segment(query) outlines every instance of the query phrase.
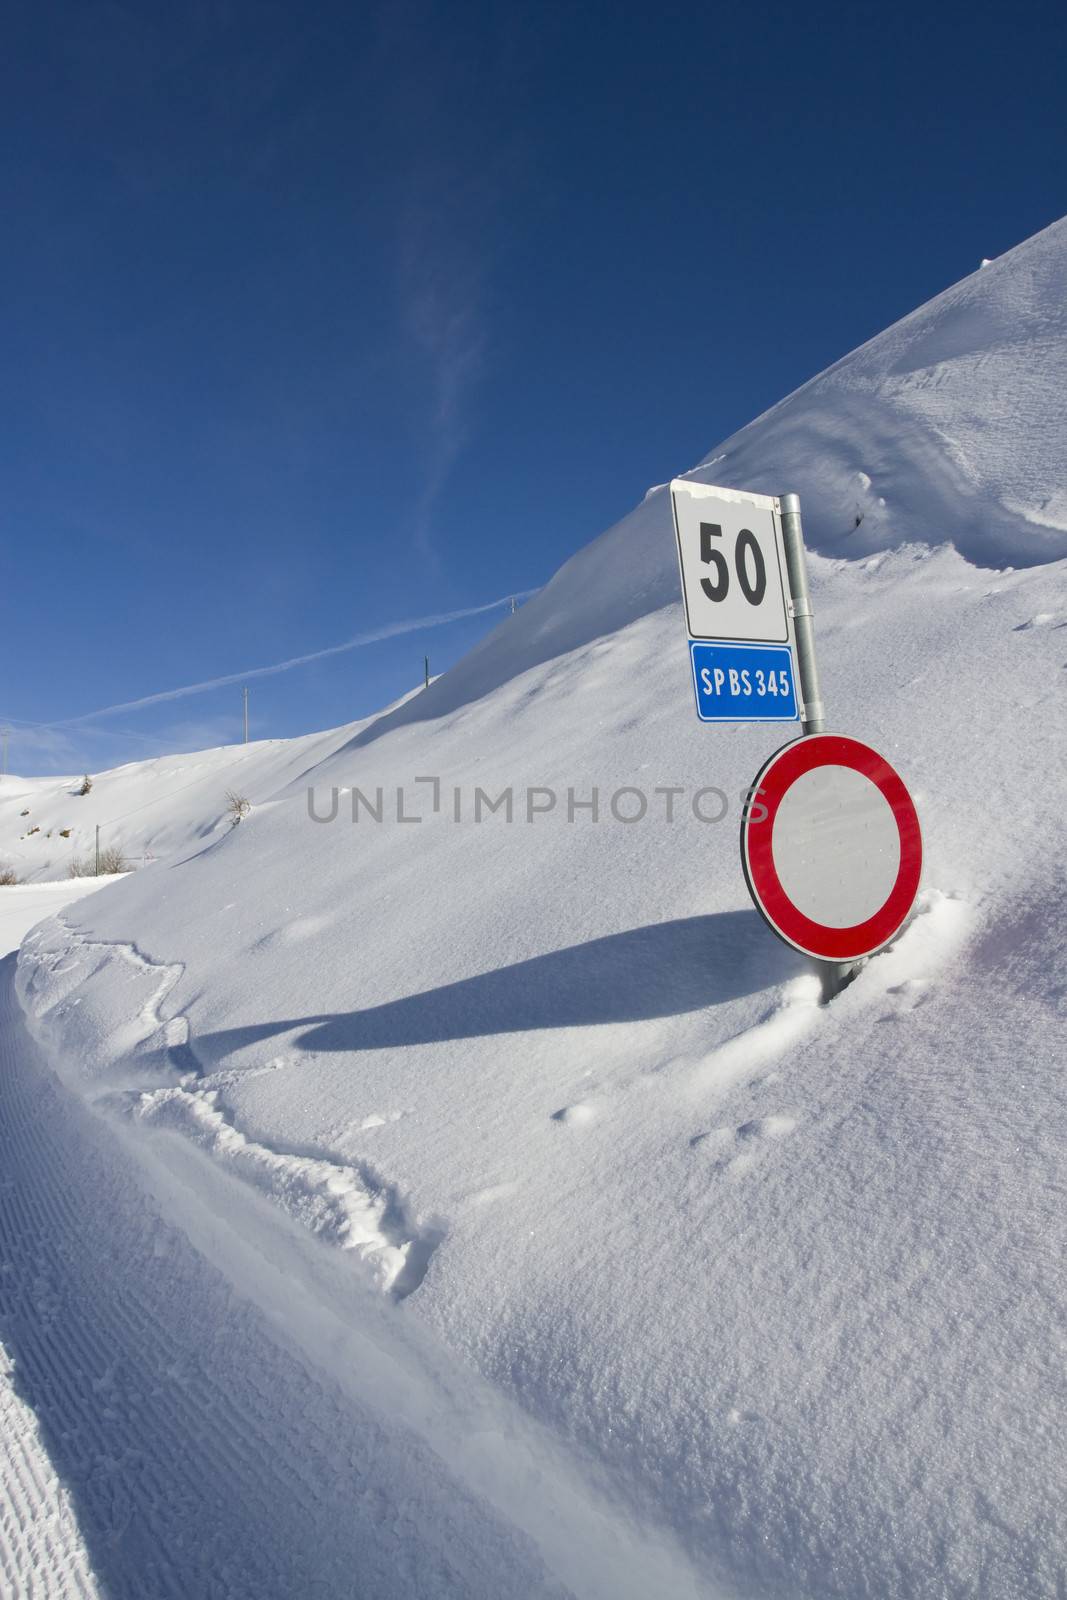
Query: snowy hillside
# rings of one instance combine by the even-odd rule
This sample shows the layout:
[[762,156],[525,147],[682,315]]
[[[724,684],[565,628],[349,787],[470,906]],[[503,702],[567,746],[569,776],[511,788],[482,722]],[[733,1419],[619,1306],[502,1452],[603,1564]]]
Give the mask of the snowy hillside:
[[[1067,218],[974,274],[823,373],[711,452],[687,475],[700,481],[768,493],[799,492],[809,549],[854,558],[907,543],[953,544],[968,560],[995,567],[1027,565],[1067,558],[1067,432],[1062,425],[1062,392],[1067,366],[1067,225]],[[525,610],[522,626],[504,625],[443,679],[433,702],[414,697],[398,719],[440,714],[533,667],[677,600],[677,572],[669,539],[670,511],[666,485],[650,491],[642,506],[575,556]]]
[[22,883],[35,885],[68,877],[74,862],[92,863],[99,825],[101,848],[120,851],[132,870],[227,831],[232,822],[227,796],[232,791],[255,805],[357,733],[362,724],[292,740],[271,740],[131,763],[93,776],[88,793],[81,793],[85,774],[56,778],[0,777],[0,867],[10,867]]
[[1067,556],[1067,436],[1062,424],[1067,328],[1067,222],[1061,221],[1011,253],[990,263],[831,368],[712,452],[697,475],[753,488],[790,483],[803,495],[808,528],[819,549],[853,556],[907,539],[951,540],[969,560],[989,565],[1037,563]]
[[[702,728],[693,713],[667,498],[661,490],[567,564],[546,589],[430,689],[356,728],[263,753],[249,819],[220,829],[225,753],[212,754],[186,835],[165,803],[151,849],[163,858],[40,924],[21,947],[5,1028],[0,1328],[25,1434],[65,1487],[47,1504],[62,1573],[42,1594],[153,1594],[225,1594],[345,1596],[359,1570],[376,1596],[994,1597],[1059,1597],[1067,1583],[1067,1395],[1061,1333],[1067,1293],[1063,760],[1067,568],[1067,450],[1057,422],[1066,355],[1067,224],[1059,224],[916,312],[711,453],[698,478],[803,495],[820,661],[830,725],[880,746],[907,778],[922,812],[927,868],[918,915],[829,1008],[802,959],[774,940],[748,903],[737,858],[738,797],[776,741],[767,728]],[[24,1484],[42,1479],[11,1460],[0,1547],[9,1583],[31,1566]],[[120,779],[82,798],[30,796],[52,826]]]

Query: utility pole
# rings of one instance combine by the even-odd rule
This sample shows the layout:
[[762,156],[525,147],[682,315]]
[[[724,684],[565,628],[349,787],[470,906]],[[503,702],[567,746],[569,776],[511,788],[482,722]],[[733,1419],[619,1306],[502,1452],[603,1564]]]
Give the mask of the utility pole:
[[424,657],[424,687],[428,688],[430,684],[430,671],[429,658],[428,655]]
[[516,601],[514,596],[512,596],[510,602],[510,610],[512,615],[514,615],[516,611]]
[[244,740],[245,745],[249,742],[248,699],[249,699],[249,692],[247,686],[242,688],[243,706]]

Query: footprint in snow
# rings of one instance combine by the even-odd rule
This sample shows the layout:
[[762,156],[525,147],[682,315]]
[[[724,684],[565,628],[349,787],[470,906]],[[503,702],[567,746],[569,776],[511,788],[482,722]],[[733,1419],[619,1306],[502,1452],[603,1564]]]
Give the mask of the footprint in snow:
[[595,1120],[598,1111],[592,1102],[578,1102],[560,1109],[551,1114],[551,1120],[572,1127],[584,1126]]
[[897,1001],[895,1009],[883,1014],[878,1020],[882,1022],[896,1021],[926,1003],[930,997],[930,981],[924,978],[912,977],[892,986],[886,990],[886,995]]
[[690,1147],[710,1156],[714,1170],[724,1170],[734,1177],[741,1177],[755,1165],[762,1145],[768,1140],[777,1141],[786,1138],[796,1128],[796,1118],[783,1114],[773,1114],[747,1121],[733,1128],[721,1126],[693,1136],[690,1140]]
[[400,1120],[408,1113],[402,1110],[396,1110],[384,1115],[379,1113],[372,1113],[364,1117],[358,1125],[358,1131],[369,1131]]
[[472,1207],[483,1207],[504,1199],[515,1193],[518,1189],[518,1184],[513,1181],[504,1181],[474,1192],[466,1197],[468,1205]]
[[333,919],[327,914],[297,918],[271,930],[254,941],[249,948],[254,951],[271,949],[277,946],[303,942],[320,932],[329,925]]
[[1041,611],[1028,620],[1014,627],[1011,631],[1019,633],[1029,631],[1046,626],[1055,621],[1055,613]]

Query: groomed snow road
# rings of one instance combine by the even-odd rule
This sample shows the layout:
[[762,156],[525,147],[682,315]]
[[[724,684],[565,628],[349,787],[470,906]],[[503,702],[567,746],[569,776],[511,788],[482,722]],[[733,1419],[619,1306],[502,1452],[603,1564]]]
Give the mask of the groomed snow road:
[[[94,1594],[89,1566],[109,1597],[203,1596],[498,1595],[502,1571],[532,1594],[554,1594],[532,1554],[519,1551],[479,1510],[440,1488],[441,1469],[427,1466],[409,1441],[405,1452],[270,1338],[264,1319],[155,1215],[117,1160],[114,1135],[66,1094],[26,1037],[12,989],[13,956],[0,964],[0,1142],[6,1157],[0,1193],[0,1329],[15,1395],[37,1418],[41,1445],[67,1494],[42,1481],[42,1453],[5,1452],[0,1532],[0,1591],[9,1596]],[[85,1551],[77,1549],[63,1501],[73,1509]]]
[[[160,1216],[120,1126],[68,1094],[28,1035],[13,988],[15,956],[0,960],[0,1588],[5,1600],[168,1600],[435,1597],[706,1595],[683,1559],[616,1522],[492,1400],[480,1405],[465,1378],[431,1397],[413,1373],[403,1420],[381,1354],[363,1344],[372,1371],[361,1371],[324,1316],[307,1315],[352,1381],[344,1386],[304,1356],[288,1337],[276,1305],[265,1313]],[[484,1479],[483,1492],[466,1489],[424,1435],[448,1431],[448,1414],[462,1471]],[[374,1400],[365,1408],[352,1397],[363,1386]],[[221,1226],[213,1251],[232,1249]],[[293,1282],[287,1291],[297,1305],[305,1286]]]

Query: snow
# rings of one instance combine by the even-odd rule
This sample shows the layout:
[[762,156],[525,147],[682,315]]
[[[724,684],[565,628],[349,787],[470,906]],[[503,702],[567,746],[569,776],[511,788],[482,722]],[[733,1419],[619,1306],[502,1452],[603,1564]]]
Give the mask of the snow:
[[[548,1575],[533,1545],[479,1498],[456,1488],[447,1470],[406,1427],[397,1378],[378,1371],[374,1408],[288,1346],[288,1324],[298,1317],[293,1275],[257,1273],[260,1305],[234,1291],[234,1276],[214,1269],[202,1231],[219,1229],[197,1194],[183,1195],[179,1230],[147,1202],[132,1161],[122,1161],[111,1132],[95,1119],[72,1116],[57,1082],[13,1018],[10,972],[0,969],[0,1058],[5,1092],[0,1120],[5,1158],[0,1217],[6,1259],[0,1281],[0,1312],[10,1383],[0,1390],[0,1414],[5,1421],[0,1587],[5,1596],[73,1595],[121,1600],[179,1600],[216,1594],[246,1600],[307,1594],[440,1595],[488,1600],[513,1592],[554,1600],[567,1592]],[[326,1330],[341,1374],[350,1360],[367,1376],[368,1360],[336,1319]],[[284,1264],[284,1240],[273,1255]]]
[[[1057,224],[916,312],[713,451],[698,478],[770,492],[798,489],[804,503],[821,674],[831,727],[880,747],[910,785],[922,818],[927,867],[915,918],[828,1008],[805,960],[775,940],[748,904],[737,857],[738,799],[775,743],[773,729],[701,727],[693,712],[669,508],[662,488],[584,551],[452,671],[376,719],[306,741],[207,753],[100,775],[83,799],[45,780],[7,780],[0,801],[4,831],[27,803],[54,831],[75,807],[143,808],[128,837],[162,858],[51,916],[25,936],[15,976],[22,1017],[7,1011],[0,1149],[14,1151],[25,1211],[0,1192],[5,1257],[22,1297],[0,1302],[0,1337],[17,1374],[90,1368],[68,1328],[138,1372],[166,1328],[184,1382],[158,1379],[150,1423],[133,1401],[97,1403],[85,1383],[26,1378],[20,1391],[71,1494],[93,1569],[115,1594],[224,1592],[344,1594],[366,1568],[366,1593],[847,1597],[1057,1597],[1067,1582],[1065,1292],[1063,704],[1067,601],[1067,460],[1055,402],[1064,369],[1067,224]],[[184,1498],[164,1511],[133,1459],[180,1464]],[[223,799],[241,759],[253,812],[230,829]],[[19,861],[58,875],[62,855],[17,838]],[[154,1237],[165,1237],[164,1269],[146,1264]],[[136,1535],[115,1535],[126,1495]],[[45,1594],[81,1593],[58,1574]]]
[[0,887],[0,957],[18,949],[26,933],[37,923],[61,911],[68,904],[98,890],[110,880],[89,877]]
[[55,778],[0,777],[0,867],[11,867],[22,882],[34,884],[68,879],[72,862],[93,863],[98,825],[101,848],[117,847],[136,868],[226,832],[232,823],[226,794],[231,790],[256,803],[350,737],[363,725],[355,722],[345,728],[292,740],[272,740],[132,763],[94,776],[88,794],[80,794],[84,774]]

